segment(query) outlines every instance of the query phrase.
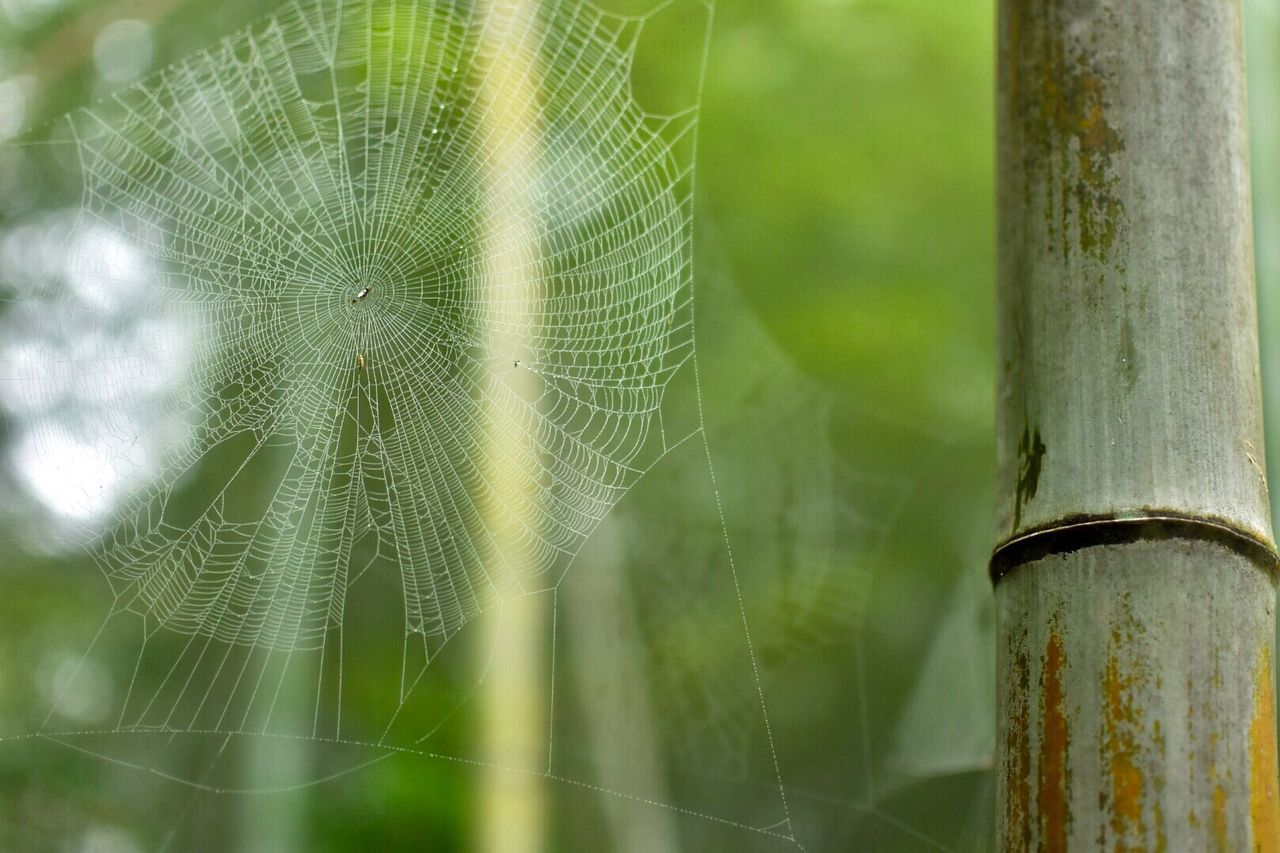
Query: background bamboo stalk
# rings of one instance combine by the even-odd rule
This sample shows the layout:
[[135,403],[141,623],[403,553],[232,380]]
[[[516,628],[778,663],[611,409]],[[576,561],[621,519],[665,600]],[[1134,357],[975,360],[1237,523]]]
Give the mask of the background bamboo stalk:
[[999,24],[998,165],[1000,268],[998,487],[1000,542],[992,562],[998,618],[998,823],[1002,849],[1116,848],[1277,849],[1274,707],[1274,550],[1263,456],[1240,3],[1003,0]]
[[[488,315],[480,319],[486,336],[487,362],[498,367],[502,380],[494,383],[486,402],[489,427],[486,482],[492,492],[480,502],[492,540],[490,575],[502,576],[499,586],[519,588],[536,573],[537,532],[540,527],[537,480],[541,469],[536,430],[530,422],[528,403],[538,399],[538,382],[532,371],[511,366],[530,357],[536,334],[541,233],[535,197],[540,155],[538,118],[537,3],[533,0],[499,0],[481,5],[477,16],[485,24],[478,59],[479,99],[487,185],[483,188],[485,277],[483,301]],[[489,633],[479,647],[492,650],[481,694],[481,756],[492,765],[480,774],[478,794],[477,849],[497,853],[532,853],[546,848],[548,802],[541,773],[547,765],[549,673],[547,663],[549,595],[506,599],[500,617],[481,620]]]
[[[585,543],[572,582],[563,585],[558,595],[565,615],[563,639],[578,691],[583,696],[582,712],[597,784],[604,790],[658,802],[670,802],[653,717],[651,683],[647,673],[644,640],[633,589],[623,558],[623,521],[608,516]],[[641,805],[613,793],[603,793],[599,799],[610,834],[610,849],[621,853],[680,852],[679,828],[670,810]],[[599,673],[608,672],[610,677],[602,680]]]

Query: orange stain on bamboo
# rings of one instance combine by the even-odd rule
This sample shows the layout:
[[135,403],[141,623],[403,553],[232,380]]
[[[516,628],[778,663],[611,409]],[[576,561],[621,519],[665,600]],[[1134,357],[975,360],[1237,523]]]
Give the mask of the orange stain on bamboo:
[[1063,669],[1066,663],[1066,655],[1061,638],[1056,631],[1050,631],[1045,651],[1041,678],[1042,694],[1042,735],[1040,747],[1038,803],[1041,827],[1041,849],[1047,851],[1066,851],[1070,814],[1068,801],[1069,777],[1067,758],[1069,743],[1069,728],[1064,706]]
[[1280,815],[1277,794],[1277,756],[1275,706],[1271,655],[1268,645],[1263,646],[1255,679],[1254,711],[1249,730],[1250,754],[1250,821],[1254,850],[1275,853],[1280,850]]
[[1213,789],[1212,810],[1211,814],[1212,818],[1211,826],[1216,850],[1220,853],[1228,853],[1226,810],[1226,792],[1221,784],[1216,784]]
[[1122,675],[1115,654],[1108,655],[1104,681],[1103,757],[1110,776],[1110,827],[1116,837],[1114,851],[1140,850],[1145,829],[1142,818],[1144,783],[1142,772],[1136,762],[1138,747],[1134,734],[1140,714],[1134,706],[1132,693],[1133,677]]

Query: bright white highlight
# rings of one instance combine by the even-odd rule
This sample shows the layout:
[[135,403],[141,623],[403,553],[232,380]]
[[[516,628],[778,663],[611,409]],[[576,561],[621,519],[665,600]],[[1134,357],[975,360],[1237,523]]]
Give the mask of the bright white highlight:
[[95,39],[92,52],[95,66],[102,79],[110,83],[121,83],[131,81],[141,76],[151,66],[154,50],[151,26],[142,20],[122,19],[113,22],[104,27]]
[[125,239],[120,233],[100,225],[75,233],[70,247],[71,253],[65,272],[66,280],[76,294],[92,309],[118,309],[129,305],[149,283],[147,259],[142,250]]
[[0,81],[0,143],[15,136],[22,130],[26,122],[29,102],[35,89],[35,79],[30,75],[18,75]]
[[14,444],[13,457],[22,476],[31,491],[49,510],[74,520],[89,520],[95,518],[111,505],[119,477],[110,454],[76,438],[64,427],[57,427],[46,432],[29,434]]
[[153,475],[161,444],[184,438],[175,412],[165,413],[161,406],[185,378],[192,343],[182,320],[161,304],[140,310],[139,302],[153,284],[145,252],[121,232],[101,224],[72,228],[66,215],[57,215],[17,227],[0,239],[0,280],[31,282],[16,288],[27,299],[3,316],[0,333],[0,409],[21,427],[9,448],[9,463],[23,486],[53,518],[84,525],[101,521],[132,488]]

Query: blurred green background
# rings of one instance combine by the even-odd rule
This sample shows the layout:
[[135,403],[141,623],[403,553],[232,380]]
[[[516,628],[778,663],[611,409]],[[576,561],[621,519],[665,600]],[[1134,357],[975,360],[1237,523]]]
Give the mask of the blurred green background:
[[[878,850],[984,850],[992,848],[993,642],[986,560],[993,538],[993,4],[932,0],[755,0],[717,4],[709,44],[698,137],[694,291],[706,432],[720,490],[712,492],[697,442],[665,457],[606,519],[557,594],[554,705],[549,772],[531,775],[546,804],[541,850],[793,850]],[[315,738],[303,712],[295,738],[111,734],[134,657],[123,655],[65,720],[46,717],[112,605],[96,567],[78,551],[39,543],[42,506],[20,470],[20,405],[5,412],[0,617],[0,850],[472,850],[483,833],[477,807],[493,769],[476,757],[484,631],[475,629],[453,644],[420,722],[432,739],[395,750]],[[0,0],[0,139],[0,259],[79,195],[80,177],[65,143],[27,145],[22,134],[209,44],[267,11],[249,0]],[[1280,337],[1280,307],[1269,289],[1280,269],[1274,232],[1280,192],[1279,62],[1280,26],[1273,3],[1247,4],[1264,358],[1269,366]],[[680,3],[640,51],[632,80],[642,104],[679,103],[695,75],[703,30]],[[370,695],[400,677],[400,647],[385,648],[354,674]],[[0,286],[3,331],[40,301],[9,270]],[[672,389],[672,420],[696,422],[688,381]],[[732,587],[716,503],[722,501],[742,594]],[[343,710],[376,729],[383,709],[373,700]],[[32,737],[38,731],[101,731],[104,736]],[[604,8],[637,12],[654,4],[605,2]],[[744,614],[759,672],[747,667]],[[771,719],[764,731],[756,685]]]

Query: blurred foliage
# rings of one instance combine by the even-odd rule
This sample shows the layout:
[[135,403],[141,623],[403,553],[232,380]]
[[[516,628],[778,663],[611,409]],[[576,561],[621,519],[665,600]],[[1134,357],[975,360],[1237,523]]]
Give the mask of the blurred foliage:
[[700,152],[707,221],[714,227],[737,282],[772,333],[808,372],[870,408],[943,436],[982,428],[990,421],[993,255],[991,58],[991,5],[868,0],[864,2],[726,4],[720,9],[704,105],[704,141]]

